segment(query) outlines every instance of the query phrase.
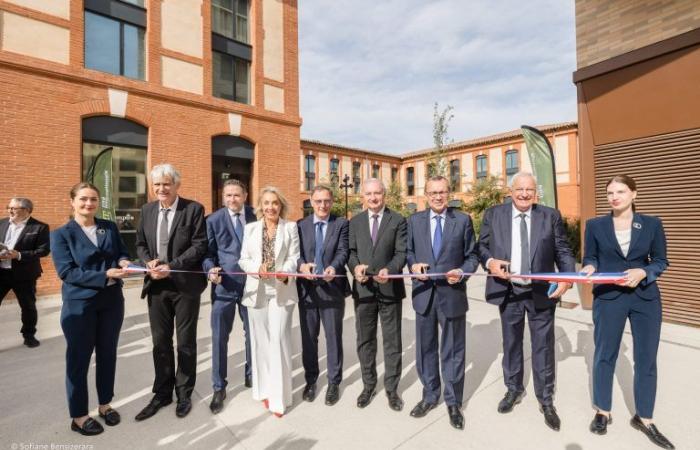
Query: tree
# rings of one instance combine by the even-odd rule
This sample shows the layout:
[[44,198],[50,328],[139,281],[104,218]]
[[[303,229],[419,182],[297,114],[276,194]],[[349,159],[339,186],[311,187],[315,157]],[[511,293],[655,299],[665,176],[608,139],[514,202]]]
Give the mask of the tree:
[[[339,187],[338,177],[332,177],[330,182],[326,179],[321,180],[321,184],[330,188],[332,193],[333,201],[333,205],[331,209],[331,214],[340,217],[346,217],[345,210],[345,191]],[[358,197],[349,192],[348,199],[348,212],[352,214],[363,207]]]
[[506,193],[505,189],[501,185],[500,178],[490,175],[485,178],[477,181],[468,192],[471,194],[471,200],[464,205],[464,209],[469,212],[473,220],[475,232],[478,236],[483,215],[486,210],[491,207],[502,203]]
[[403,196],[401,185],[398,181],[392,181],[388,187],[385,197],[385,202],[387,207],[392,210],[400,214],[405,217],[409,216],[410,214],[409,210],[408,210],[404,201]]
[[449,124],[454,116],[452,113],[453,107],[448,104],[440,113],[437,101],[435,102],[433,116],[433,136],[434,150],[428,155],[427,162],[427,177],[438,176],[449,177],[448,166],[446,155],[447,151],[447,146],[453,142],[448,137],[448,132]]

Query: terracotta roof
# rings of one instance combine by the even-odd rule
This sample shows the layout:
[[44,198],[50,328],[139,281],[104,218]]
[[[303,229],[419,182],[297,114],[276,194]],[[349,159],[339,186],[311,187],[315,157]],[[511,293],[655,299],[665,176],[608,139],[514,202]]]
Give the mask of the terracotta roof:
[[304,139],[302,137],[301,141],[302,145],[305,144],[313,144],[322,146],[327,147],[336,148],[340,150],[348,150],[367,154],[371,155],[375,155],[387,157],[395,159],[401,159],[401,155],[391,154],[381,152],[372,150],[362,149],[324,142],[316,140]]

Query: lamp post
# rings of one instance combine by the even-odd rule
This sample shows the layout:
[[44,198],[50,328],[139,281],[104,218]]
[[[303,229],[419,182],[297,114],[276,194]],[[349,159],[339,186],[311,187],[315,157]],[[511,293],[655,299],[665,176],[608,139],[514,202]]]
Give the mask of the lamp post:
[[348,174],[345,174],[343,178],[343,183],[339,186],[344,189],[345,195],[345,210],[346,220],[348,217],[348,189],[352,188],[353,184],[349,182],[350,178]]

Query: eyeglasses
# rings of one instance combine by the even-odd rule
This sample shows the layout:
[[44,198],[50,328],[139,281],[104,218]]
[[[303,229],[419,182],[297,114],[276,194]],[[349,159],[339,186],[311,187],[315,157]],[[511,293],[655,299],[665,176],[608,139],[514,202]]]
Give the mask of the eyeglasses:
[[427,196],[433,198],[441,196],[445,196],[449,195],[449,191],[433,191],[429,192],[426,192]]
[[27,208],[23,207],[12,207],[8,206],[7,209],[8,211],[19,210],[24,210]]
[[332,200],[313,200],[312,202],[316,205],[330,205],[332,202]]
[[536,193],[536,189],[528,188],[516,188],[518,189],[513,189],[513,193],[514,192],[518,194],[522,194],[526,193],[531,194],[531,195]]

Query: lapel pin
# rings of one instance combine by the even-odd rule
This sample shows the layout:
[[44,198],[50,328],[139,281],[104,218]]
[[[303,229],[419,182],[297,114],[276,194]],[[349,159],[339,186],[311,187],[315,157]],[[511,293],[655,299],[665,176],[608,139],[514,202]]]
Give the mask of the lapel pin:
[[97,233],[100,234],[105,234],[105,229],[97,229]]
[[642,225],[641,224],[637,222],[633,222],[632,226],[637,229],[641,229],[642,227]]

